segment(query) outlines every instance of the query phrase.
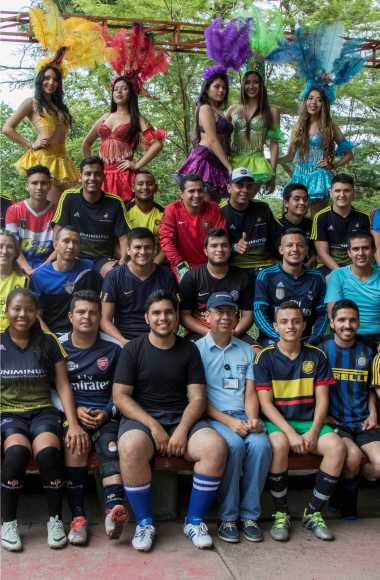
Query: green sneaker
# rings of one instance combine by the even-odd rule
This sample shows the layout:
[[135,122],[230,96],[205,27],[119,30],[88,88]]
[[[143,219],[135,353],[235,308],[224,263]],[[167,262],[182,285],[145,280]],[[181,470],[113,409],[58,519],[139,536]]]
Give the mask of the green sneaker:
[[335,539],[334,535],[329,529],[326,524],[320,512],[315,512],[311,514],[308,514],[305,508],[303,519],[302,521],[304,526],[312,531],[315,537],[322,540],[327,541],[331,541]]
[[273,539],[277,541],[282,541],[284,542],[289,540],[290,536],[290,525],[291,527],[290,515],[286,512],[282,512],[278,511],[273,514],[274,522],[270,532]]

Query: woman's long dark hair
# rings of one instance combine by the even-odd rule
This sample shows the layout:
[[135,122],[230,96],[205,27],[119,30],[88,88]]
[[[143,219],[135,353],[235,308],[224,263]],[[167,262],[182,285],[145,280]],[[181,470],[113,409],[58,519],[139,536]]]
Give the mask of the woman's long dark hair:
[[225,84],[226,89],[226,93],[223,101],[221,105],[222,109],[226,107],[228,102],[229,85],[227,75],[219,72],[212,76],[208,79],[203,82],[198,100],[195,118],[195,134],[194,143],[199,144],[201,136],[201,132],[199,122],[199,110],[201,105],[205,104],[209,104],[209,98],[207,92],[213,82],[218,79],[222,80]]
[[113,94],[116,83],[123,81],[128,85],[128,96],[127,105],[131,120],[129,128],[126,135],[126,140],[132,144],[133,149],[137,147],[140,133],[140,114],[138,102],[138,97],[131,79],[125,76],[119,76],[113,81],[111,99],[111,114],[117,110],[117,105],[114,101]]
[[[246,80],[249,75],[254,74],[259,80],[259,91],[258,106],[256,111],[252,118],[261,115],[263,118],[267,129],[273,128],[273,118],[268,99],[266,86],[261,76],[257,73],[253,71],[247,71],[244,75],[241,82],[240,101],[243,106],[247,104],[247,98],[245,88],[245,84]],[[246,136],[249,141],[250,138],[251,118],[246,121]]]
[[[61,70],[55,66],[48,64],[39,71],[35,79],[35,93],[34,97],[37,104],[37,110],[42,116],[45,111],[49,111],[57,115],[58,110],[64,117],[67,123],[71,126],[72,120],[69,110],[64,101],[64,95]],[[42,87],[45,74],[48,69],[54,70],[58,84],[57,90],[51,95],[51,102],[46,99]]]

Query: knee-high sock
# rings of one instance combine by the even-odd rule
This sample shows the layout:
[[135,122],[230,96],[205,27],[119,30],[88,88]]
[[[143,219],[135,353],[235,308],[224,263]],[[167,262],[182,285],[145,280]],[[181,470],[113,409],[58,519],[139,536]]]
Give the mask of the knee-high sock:
[[192,490],[186,520],[189,523],[197,524],[201,522],[215,500],[219,486],[221,482],[221,477],[216,477],[204,475],[198,473],[194,473],[193,480]]
[[2,468],[1,483],[2,491],[1,495],[2,515],[4,522],[12,521],[17,518],[17,513],[18,499],[24,484],[24,479],[26,468],[30,458],[30,452],[27,447],[20,445],[14,445],[5,450]]
[[82,467],[66,467],[66,480],[67,498],[73,518],[81,516],[85,516],[85,509],[84,504],[86,487],[88,474],[87,465]]
[[37,454],[36,459],[39,469],[45,495],[47,500],[49,517],[54,517],[58,515],[61,520],[62,514],[62,506],[64,481],[64,467],[62,451],[54,447],[46,447]]
[[147,524],[153,524],[152,501],[152,496],[151,481],[149,481],[139,486],[125,485],[124,488],[125,492],[136,519],[137,524],[143,522]]
[[281,473],[269,473],[268,478],[268,484],[271,495],[273,500],[275,511],[284,512],[288,513],[288,473],[289,472],[285,471]]
[[317,474],[316,477],[315,487],[314,488],[307,509],[308,513],[321,512],[325,505],[329,500],[338,482],[338,478],[330,475],[320,470]]

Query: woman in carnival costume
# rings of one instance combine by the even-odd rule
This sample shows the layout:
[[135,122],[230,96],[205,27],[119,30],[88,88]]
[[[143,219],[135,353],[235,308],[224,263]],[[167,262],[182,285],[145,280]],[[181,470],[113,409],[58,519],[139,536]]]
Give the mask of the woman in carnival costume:
[[[60,17],[57,7],[51,0],[45,0],[46,11],[36,8],[30,9],[30,19],[34,33],[42,48],[47,50],[50,55],[44,58],[38,63],[34,98],[27,98],[6,122],[2,130],[10,139],[26,148],[26,153],[16,162],[16,167],[23,175],[28,168],[37,165],[44,165],[48,168],[53,178],[53,185],[49,195],[50,200],[56,202],[61,192],[78,181],[79,173],[72,160],[66,156],[65,144],[71,125],[71,116],[64,100],[62,80],[69,70],[77,68],[91,68],[105,59],[106,46],[101,36],[101,26],[82,18],[74,17],[65,20]],[[25,117],[29,119],[37,133],[35,141],[31,142],[17,131],[17,127]]]
[[[144,32],[143,25],[138,23],[133,25],[130,35],[123,28],[113,37],[103,32],[108,47],[116,51],[116,57],[110,62],[118,76],[112,81],[111,111],[100,118],[93,126],[82,144],[82,150],[85,157],[91,155],[91,146],[97,139],[101,140],[99,154],[105,164],[105,176],[103,184],[103,190],[117,195],[128,202],[133,196],[133,183],[137,170],[141,169],[157,156],[163,146],[165,131],[161,129],[154,129],[146,119],[139,114],[138,95],[143,88],[143,83],[159,73],[167,72],[169,65],[168,55],[162,50],[156,51],[153,36]],[[137,161],[133,159],[135,152],[139,145],[143,145],[144,153]]]
[[[332,180],[335,170],[350,162],[353,158],[353,143],[347,140],[332,118],[329,107],[335,100],[335,86],[346,82],[361,70],[364,61],[357,53],[360,48],[360,42],[356,40],[343,40],[343,25],[338,23],[327,26],[320,25],[308,33],[301,28],[297,29],[293,39],[283,41],[279,48],[273,51],[267,58],[273,62],[294,64],[300,77],[307,82],[299,97],[302,102],[299,115],[293,131],[288,152],[280,161],[291,177],[290,183],[301,183],[307,187],[311,204],[312,215],[327,204]],[[293,167],[287,166],[293,162]],[[338,156],[339,160],[334,159]]]
[[[226,114],[226,118],[232,123],[233,129],[231,144],[231,162],[233,168],[244,167],[250,170],[256,181],[255,192],[259,190],[262,184],[269,184],[269,191],[273,191],[275,183],[275,177],[279,153],[279,143],[284,140],[280,128],[280,113],[278,108],[269,104],[265,82],[265,56],[275,48],[283,35],[281,15],[269,13],[264,18],[264,13],[253,6],[248,13],[243,14],[250,20],[250,46],[252,50],[253,56],[243,68],[243,77],[241,82],[240,105],[231,105]],[[267,143],[270,150],[270,162],[264,157],[264,147]]]
[[196,109],[195,146],[186,161],[177,171],[178,176],[189,174],[196,174],[200,176],[211,199],[218,201],[223,197],[227,197],[227,183],[232,167],[228,157],[230,153],[230,138],[232,131],[232,124],[225,118],[224,113],[228,100],[229,83],[227,73],[228,67],[238,71],[250,55],[248,36],[249,23],[237,20],[232,20],[224,27],[222,18],[216,18],[212,24],[205,30],[205,36],[208,56],[218,64],[204,71],[204,80]]

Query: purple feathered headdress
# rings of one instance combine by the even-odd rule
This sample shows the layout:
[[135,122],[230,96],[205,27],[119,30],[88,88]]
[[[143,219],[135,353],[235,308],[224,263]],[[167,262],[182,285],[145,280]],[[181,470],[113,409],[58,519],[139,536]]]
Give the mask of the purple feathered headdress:
[[205,30],[205,38],[207,51],[207,55],[216,63],[216,66],[210,67],[205,70],[203,76],[206,81],[216,74],[222,74],[227,75],[228,69],[233,69],[239,71],[242,66],[251,57],[251,51],[249,41],[249,36],[250,24],[249,20],[236,19],[230,20],[225,26],[222,18],[218,17]]

